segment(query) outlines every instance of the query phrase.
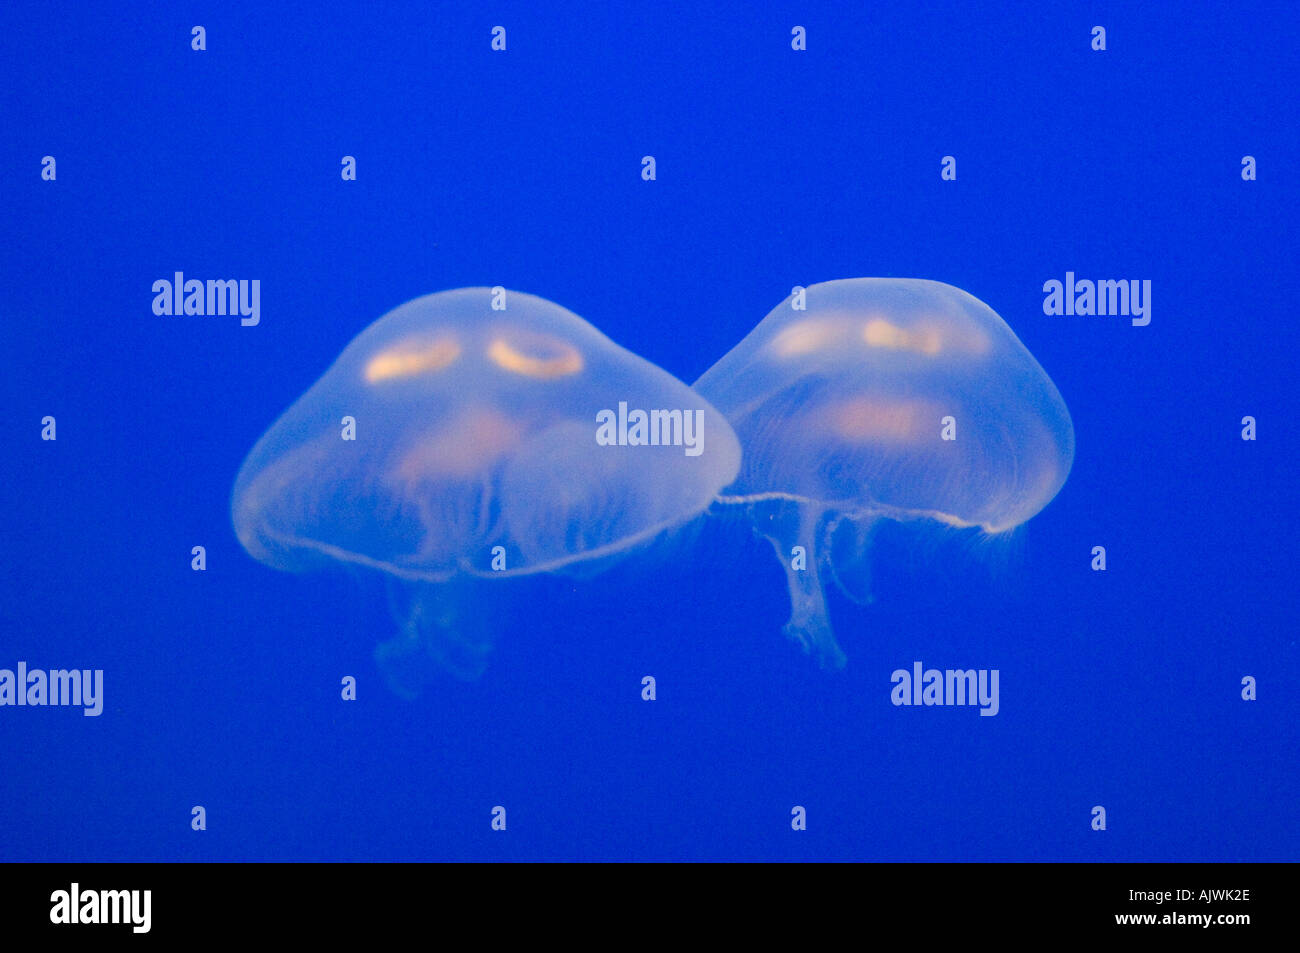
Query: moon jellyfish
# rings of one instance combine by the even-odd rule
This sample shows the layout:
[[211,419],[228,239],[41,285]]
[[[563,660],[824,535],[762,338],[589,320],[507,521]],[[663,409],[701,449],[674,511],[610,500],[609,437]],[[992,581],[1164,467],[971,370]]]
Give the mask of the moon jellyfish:
[[842,668],[845,658],[830,627],[821,578],[825,569],[849,597],[864,600],[869,538],[875,521],[927,519],[958,528],[979,527],[990,534],[1012,529],[1040,511],[1064,484],[1074,457],[1074,433],[1068,411],[1052,381],[1004,321],[984,303],[955,287],[929,280],[865,278],[818,283],[786,299],[693,386],[728,418],[744,449],[740,474],[719,500],[744,506],[757,531],[771,541],[786,572],[792,612],[784,631],[829,668]]
[[347,563],[385,575],[400,634],[377,649],[376,658],[395,691],[410,696],[437,667],[469,680],[483,673],[494,638],[488,612],[512,577],[592,571],[702,513],[739,470],[740,446],[725,419],[694,391],[658,367],[615,344],[580,317],[546,299],[473,287],[420,297],[389,312],[358,335],[319,380],[262,436],[243,463],[232,492],[232,519],[240,542],[254,558],[277,569],[300,572]]

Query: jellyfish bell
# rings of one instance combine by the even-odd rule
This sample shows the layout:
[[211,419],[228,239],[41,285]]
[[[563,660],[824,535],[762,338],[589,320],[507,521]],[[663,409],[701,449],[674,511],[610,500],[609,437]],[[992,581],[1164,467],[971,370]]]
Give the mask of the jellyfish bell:
[[[703,511],[739,470],[740,446],[725,419],[695,392],[663,370],[620,347],[575,314],[542,298],[508,291],[505,310],[494,310],[491,289],[469,288],[420,297],[391,311],[360,333],[319,380],[293,404],[254,446],[236,477],[231,504],[235,532],[249,554],[275,568],[298,572],[342,564],[376,570],[389,579],[390,599],[404,631],[377,652],[396,689],[410,695],[408,673],[392,672],[418,657],[468,679],[482,674],[492,642],[493,630],[484,620],[501,580],[553,572],[581,574],[648,543]],[[673,440],[605,446],[597,439],[599,417],[620,402],[639,408],[664,408],[694,414],[707,438],[694,456]]]
[[[1074,458],[1074,434],[1068,411],[1054,384],[1007,324],[984,303],[956,287],[929,280],[866,278],[832,281],[807,287],[801,300],[789,297],[695,383],[694,388],[728,418],[744,449],[739,476],[718,499],[744,506],[757,531],[772,542],[786,571],[793,609],[785,631],[829,667],[840,668],[845,660],[827,619],[820,569],[827,568],[849,594],[864,602],[868,539],[877,519],[930,520],[955,528],[979,527],[992,534],[1015,528],[1041,510],[1063,486]],[[802,547],[806,562],[802,567],[794,547]]]

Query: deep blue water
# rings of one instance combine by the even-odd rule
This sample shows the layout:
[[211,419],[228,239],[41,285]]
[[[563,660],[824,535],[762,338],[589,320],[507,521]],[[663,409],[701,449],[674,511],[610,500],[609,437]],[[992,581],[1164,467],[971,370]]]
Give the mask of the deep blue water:
[[[129,13],[19,2],[0,11],[0,154],[4,433],[0,667],[104,669],[105,711],[0,706],[0,859],[751,859],[1294,860],[1299,849],[1296,468],[1296,7],[1259,2],[1136,11],[1126,4],[763,4],[442,8],[428,4],[215,8],[163,3]],[[477,683],[443,680],[409,703],[383,686],[371,654],[395,630],[381,580],[361,574],[288,575],[254,562],[233,537],[228,501],[236,470],[258,437],[363,327],[400,302],[444,288],[497,284],[550,298],[689,383],[800,284],[857,276],[931,277],[966,289],[999,312],[1055,381],[1073,417],[1078,454],[1060,496],[1008,539],[889,526],[878,541],[874,605],[829,598],[848,668],[825,673],[780,634],[789,604],[769,546],[723,518],[592,580],[539,579],[489,602],[501,632],[492,665]],[[1001,671],[1000,712],[890,705],[890,672],[914,663]],[[153,314],[151,283],[174,274],[261,280],[261,321]],[[1151,321],[1043,314],[1043,283],[1066,275],[1152,281]],[[189,49],[193,24],[207,28],[207,51]],[[495,24],[507,27],[507,52],[489,50]],[[1107,27],[1107,51],[1089,49],[1094,24]],[[807,27],[808,50],[790,50],[793,25]],[[357,157],[357,181],[340,180],[342,156]],[[340,700],[342,676],[358,679],[358,700]],[[493,806],[507,807],[507,831],[489,829]],[[641,156],[656,156],[657,180],[641,180]],[[1242,181],[1242,156],[1257,157],[1258,180]],[[940,180],[942,156],[957,158],[957,180]],[[1107,547],[1107,571],[1089,569],[1095,545]],[[792,806],[807,808],[807,831],[791,830]],[[189,568],[194,545],[207,547],[207,570]],[[1244,415],[1257,418],[1258,440],[1240,439]],[[39,439],[46,414],[57,418],[57,441]],[[657,678],[657,700],[641,700],[642,676]],[[207,830],[190,830],[193,806],[206,807]],[[41,181],[44,155],[57,158],[57,180]],[[1240,698],[1244,676],[1257,678],[1258,700]],[[1093,806],[1106,807],[1107,830],[1091,830]]]

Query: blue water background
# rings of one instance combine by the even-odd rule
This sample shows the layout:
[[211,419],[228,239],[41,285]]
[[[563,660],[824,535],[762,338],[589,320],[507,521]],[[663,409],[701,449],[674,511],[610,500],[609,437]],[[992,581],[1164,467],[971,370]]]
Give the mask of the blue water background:
[[[1281,860],[1300,851],[1296,543],[1296,7],[1292,4],[1007,4],[498,4],[469,10],[428,4],[144,5],[135,10],[15,2],[0,12],[0,134],[3,463],[0,666],[104,668],[106,711],[0,708],[0,860],[465,859],[758,859]],[[799,284],[856,276],[931,277],[971,291],[1001,314],[1058,385],[1077,428],[1077,460],[1060,497],[1007,540],[889,527],[878,542],[875,605],[829,598],[848,669],[826,674],[780,635],[788,608],[782,573],[766,544],[723,519],[596,580],[541,580],[483,608],[501,616],[497,654],[479,683],[440,682],[412,703],[382,686],[371,652],[397,629],[378,578],[277,573],[244,554],[229,525],[229,488],[252,443],[361,329],[394,305],[442,288],[497,284],[553,299],[689,383]],[[1001,713],[890,705],[890,672],[914,663],[1001,671]],[[194,278],[260,278],[262,321],[153,315],[151,283],[178,270]],[[1066,276],[1151,279],[1152,319],[1044,316],[1042,283]],[[508,52],[488,49],[493,25],[507,26]],[[357,157],[358,181],[340,181],[341,156]],[[1090,50],[1092,25],[1107,26],[1108,51]],[[339,699],[343,675],[359,679],[358,701]],[[207,52],[190,51],[192,25],[207,27]],[[57,442],[38,439],[44,415],[58,418]],[[207,571],[190,571],[191,546],[207,547]],[[808,28],[808,51],[789,49],[794,24]],[[942,156],[957,157],[958,180],[940,181]],[[1108,571],[1089,570],[1094,545],[1107,547]],[[493,806],[508,808],[507,832],[489,829]],[[1258,441],[1238,437],[1245,414],[1258,418]],[[1240,179],[1245,154],[1258,157],[1258,181]],[[45,154],[58,158],[55,184],[38,175]],[[657,181],[641,180],[641,156],[657,157]],[[1092,806],[1106,806],[1108,830],[1090,830]],[[207,808],[207,831],[190,830],[192,806]],[[1240,700],[1245,675],[1258,678],[1258,701]],[[640,699],[642,676],[657,678],[657,701]],[[793,806],[807,808],[807,831],[790,830]]]

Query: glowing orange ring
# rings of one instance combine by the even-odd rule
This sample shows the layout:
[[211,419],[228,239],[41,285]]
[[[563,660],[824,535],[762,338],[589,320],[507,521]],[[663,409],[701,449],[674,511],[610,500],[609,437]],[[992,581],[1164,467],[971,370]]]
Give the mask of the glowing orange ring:
[[577,349],[567,342],[547,336],[537,335],[528,335],[528,344],[537,350],[554,352],[551,356],[541,356],[520,351],[503,337],[495,337],[488,346],[487,355],[497,366],[515,373],[540,379],[550,379],[575,374],[583,368],[582,356]]
[[423,346],[413,344],[399,345],[377,354],[367,362],[364,375],[367,382],[372,383],[395,378],[403,378],[440,370],[450,365],[460,356],[461,348],[452,335],[444,335]]

